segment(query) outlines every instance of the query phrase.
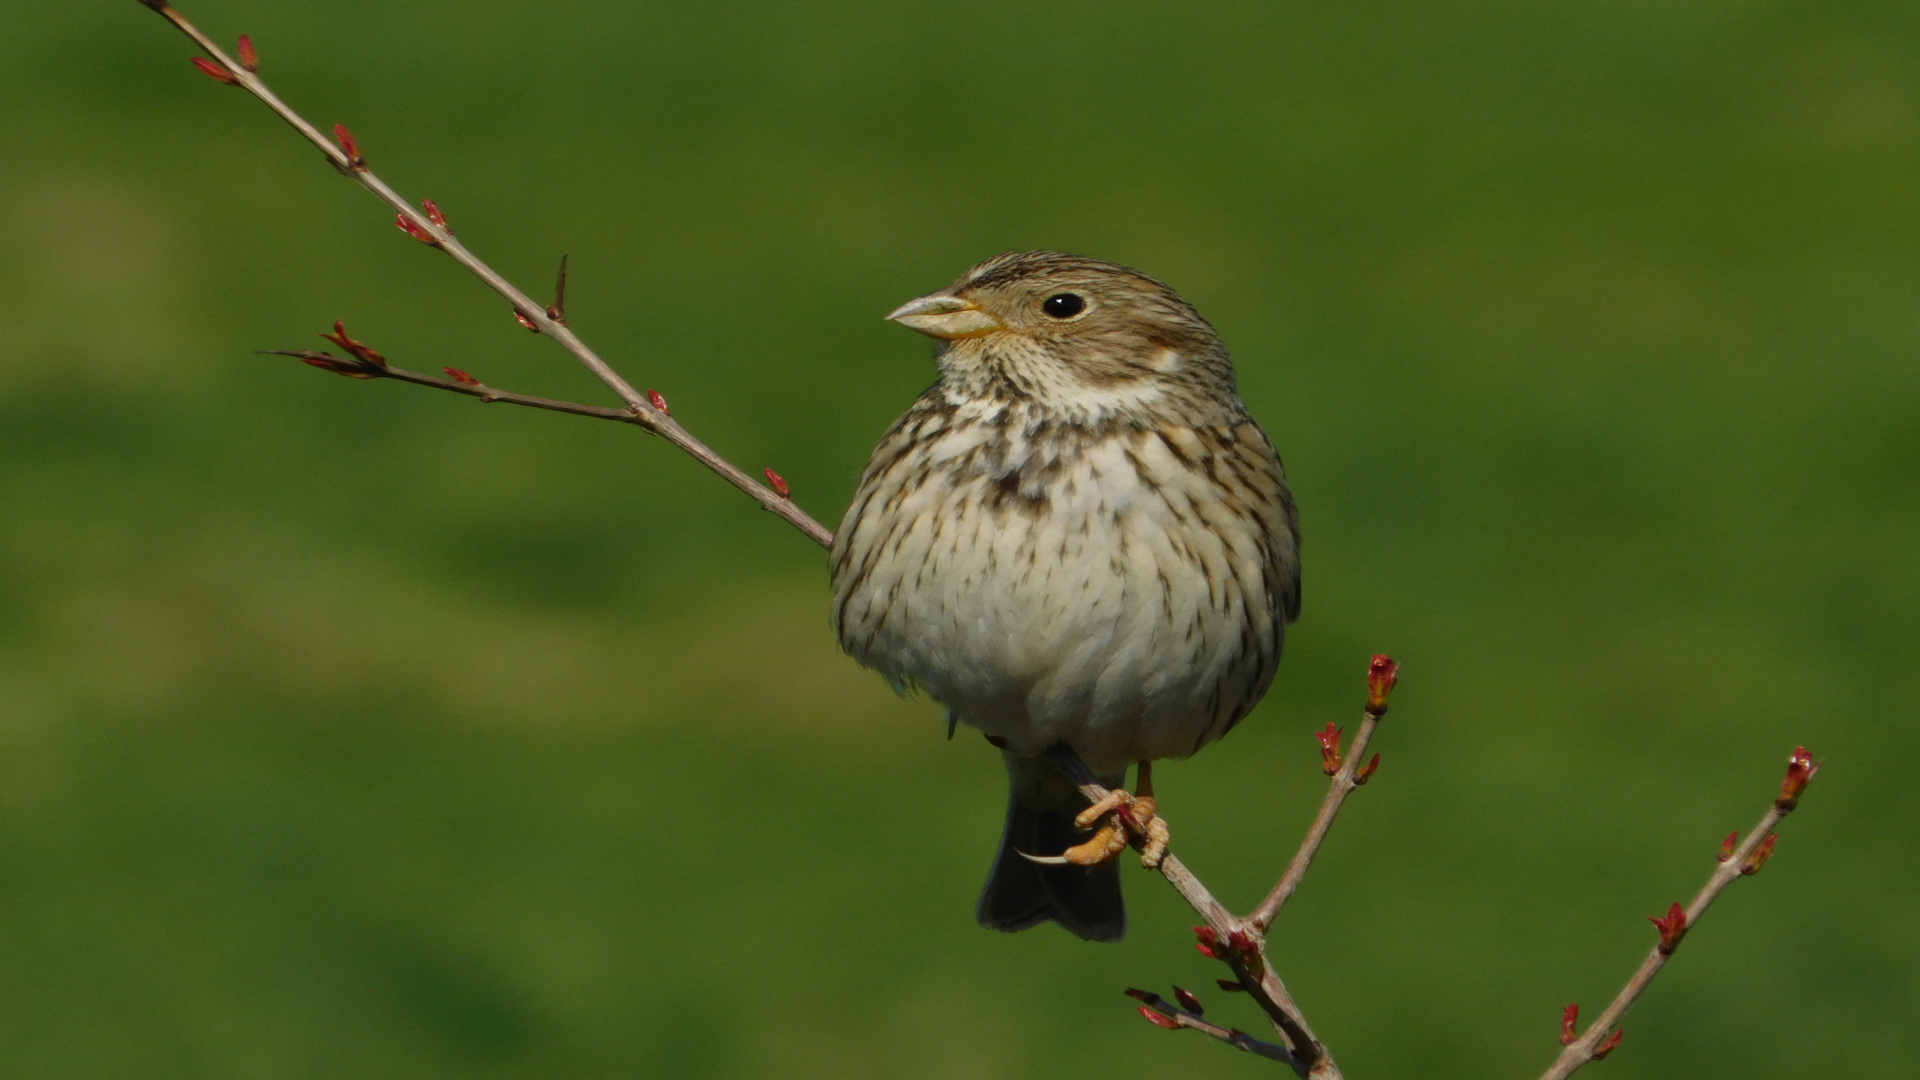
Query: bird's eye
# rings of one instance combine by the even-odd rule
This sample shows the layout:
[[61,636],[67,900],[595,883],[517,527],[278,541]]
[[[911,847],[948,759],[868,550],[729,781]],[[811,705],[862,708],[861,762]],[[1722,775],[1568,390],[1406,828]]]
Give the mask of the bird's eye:
[[1085,310],[1085,301],[1081,296],[1067,291],[1048,296],[1042,303],[1042,310],[1048,315],[1057,319],[1069,319]]

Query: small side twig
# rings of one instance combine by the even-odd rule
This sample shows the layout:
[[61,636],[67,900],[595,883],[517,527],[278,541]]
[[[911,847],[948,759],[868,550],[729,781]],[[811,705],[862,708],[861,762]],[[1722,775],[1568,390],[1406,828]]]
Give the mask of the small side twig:
[[1130,988],[1125,994],[1144,1003],[1139,1010],[1142,1016],[1157,1025],[1172,1030],[1183,1028],[1199,1031],[1239,1049],[1280,1062],[1304,1075],[1305,1071],[1290,1051],[1284,1046],[1257,1039],[1242,1030],[1222,1027],[1206,1020],[1196,997],[1176,987],[1175,992],[1185,1007],[1173,1005],[1154,993]]
[[1249,917],[1250,924],[1263,935],[1272,924],[1284,904],[1298,888],[1349,794],[1368,780],[1378,762],[1377,753],[1362,772],[1360,762],[1377,725],[1386,712],[1391,692],[1397,680],[1398,665],[1387,656],[1374,655],[1368,672],[1368,701],[1361,724],[1343,762],[1339,758],[1337,729],[1331,727],[1322,737],[1323,758],[1332,774],[1329,789],[1302,844],[1274,888]]
[[344,126],[335,125],[333,141],[276,96],[257,75],[258,59],[252,41],[243,39],[241,61],[233,59],[203,32],[163,0],[139,0],[194,42],[210,59],[195,59],[195,66],[221,83],[243,87],[320,150],[334,169],[358,182],[397,213],[396,223],[405,233],[447,254],[509,302],[519,324],[553,339],[584,365],[625,403],[637,425],[666,439],[823,547],[831,547],[832,532],[801,510],[793,500],[770,489],[699,441],[620,376],[567,326],[564,308],[564,269],[553,309],[537,303],[472,253],[455,237],[439,207],[429,200],[417,209],[371,171],[358,143]]
[[1652,919],[1661,936],[1637,971],[1583,1035],[1572,1036],[1578,1015],[1577,1006],[1569,1005],[1565,1014],[1565,1049],[1539,1080],[1563,1080],[1591,1061],[1605,1056],[1620,1042],[1619,1022],[1672,956],[1684,936],[1726,888],[1738,877],[1754,875],[1772,855],[1775,829],[1796,804],[1820,765],[1803,746],[1792,753],[1779,796],[1743,843],[1734,833],[1723,845],[1717,865],[1702,888],[1684,909],[1675,903],[1663,917]]
[[504,403],[622,422],[646,428],[646,422],[630,410],[562,401],[506,391],[489,386],[461,372],[467,382],[458,377],[446,378],[405,370],[388,365],[378,365],[352,357],[340,357],[324,351],[306,350],[258,350],[259,354],[291,356],[314,366],[358,378],[386,378],[466,395],[488,403]]

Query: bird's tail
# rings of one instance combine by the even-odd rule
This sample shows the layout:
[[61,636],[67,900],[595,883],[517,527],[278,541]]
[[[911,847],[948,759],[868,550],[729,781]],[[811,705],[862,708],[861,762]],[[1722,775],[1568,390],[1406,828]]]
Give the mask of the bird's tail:
[[[1125,933],[1126,919],[1117,859],[1095,867],[1039,865],[1021,855],[1056,855],[1087,837],[1072,821],[1085,802],[1079,791],[1050,760],[1040,757],[1019,757],[1003,752],[1011,780],[1011,793],[1001,845],[976,910],[981,926],[1009,932],[1020,931],[1051,919],[1081,938],[1096,941],[1118,941]],[[1102,779],[1107,786],[1118,787],[1123,778]]]

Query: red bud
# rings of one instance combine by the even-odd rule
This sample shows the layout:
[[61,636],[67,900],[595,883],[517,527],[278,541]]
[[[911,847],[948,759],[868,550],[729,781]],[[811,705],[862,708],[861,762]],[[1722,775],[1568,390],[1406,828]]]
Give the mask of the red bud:
[[1150,1002],[1157,999],[1158,996],[1150,992],[1134,988],[1129,988],[1124,991],[1125,995],[1143,1002]]
[[1196,950],[1210,959],[1224,959],[1222,951],[1218,949],[1219,943],[1217,934],[1210,926],[1200,925],[1193,928],[1197,939]]
[[1577,1025],[1579,1010],[1577,1003],[1570,1003],[1564,1009],[1561,1025],[1560,1040],[1563,1046],[1572,1044],[1577,1038]]
[[1723,863],[1730,859],[1738,845],[1739,834],[1736,829],[1728,834],[1721,846],[1717,861]]
[[237,85],[240,80],[215,62],[205,58],[195,57],[190,62],[202,73],[218,82],[229,85]]
[[1380,753],[1375,753],[1366,764],[1356,771],[1353,778],[1354,784],[1358,786],[1366,784],[1377,769],[1380,761]]
[[447,227],[447,220],[436,204],[432,199],[422,199],[422,207],[430,222],[443,229]]
[[532,332],[537,333],[541,332],[540,328],[530,317],[517,310],[514,313],[516,320],[525,328]]
[[336,321],[333,334],[321,334],[323,339],[331,341],[340,346],[356,358],[366,363],[381,367],[387,366],[387,362],[381,354],[366,344],[349,337],[346,333],[342,322]]
[[1623,1029],[1616,1029],[1612,1035],[1594,1050],[1591,1059],[1596,1061],[1603,1059],[1619,1045],[1623,1036]]
[[1216,979],[1216,985],[1222,990],[1228,992],[1246,992],[1246,987],[1237,980],[1220,979]]
[[258,59],[252,42],[248,35],[242,34],[238,40],[237,51],[240,64],[249,73],[258,72]]
[[1385,654],[1377,654],[1372,657],[1368,673],[1368,696],[1367,711],[1379,715],[1386,712],[1389,698],[1397,682],[1398,664]]
[[647,395],[649,401],[653,408],[664,415],[670,415],[670,410],[665,398],[655,390],[649,388]]
[[1181,1026],[1176,1020],[1160,1013],[1148,1006],[1144,1005],[1138,1007],[1138,1011],[1142,1017],[1160,1027],[1170,1030],[1178,1030]]
[[770,467],[763,470],[768,482],[776,494],[783,499],[791,499],[791,494],[787,483],[781,475]]
[[1660,932],[1658,951],[1663,955],[1670,955],[1675,949],[1688,928],[1685,910],[1676,901],[1670,907],[1664,917],[1648,917]]
[[481,382],[460,368],[446,367],[442,370],[456,382],[464,386],[479,386]]
[[366,379],[375,377],[356,367],[325,353],[314,355],[300,355],[296,358],[309,365],[351,378]]
[[420,242],[433,246],[438,246],[439,242],[430,231],[421,226],[405,213],[396,214],[396,226]]
[[1325,774],[1331,776],[1338,772],[1341,765],[1341,757],[1339,749],[1339,741],[1342,729],[1329,722],[1323,730],[1315,735],[1321,747],[1322,767]]
[[348,160],[349,167],[356,169],[361,169],[365,167],[365,161],[358,149],[356,141],[345,126],[341,124],[335,124],[332,132]]
[[1769,835],[1750,853],[1741,869],[1741,875],[1751,876],[1759,871],[1771,857],[1777,839],[1776,835]]
[[1818,767],[1805,746],[1799,746],[1790,757],[1787,771],[1783,780],[1780,794],[1776,801],[1776,807],[1783,811],[1791,811],[1797,804],[1798,799],[1804,791]]
[[1197,1015],[1204,1015],[1204,1009],[1196,996],[1183,988],[1175,986],[1174,991],[1175,997],[1184,1008]]

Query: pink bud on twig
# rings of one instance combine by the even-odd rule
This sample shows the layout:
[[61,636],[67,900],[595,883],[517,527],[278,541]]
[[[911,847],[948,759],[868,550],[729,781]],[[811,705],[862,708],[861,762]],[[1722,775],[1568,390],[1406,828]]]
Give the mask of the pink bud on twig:
[[1367,763],[1356,771],[1353,778],[1354,783],[1357,787],[1366,784],[1377,769],[1380,761],[1380,754],[1376,752]]
[[664,415],[671,415],[666,399],[656,390],[648,389],[647,396],[649,401],[653,408]]
[[1674,902],[1663,917],[1648,917],[1658,930],[1660,935],[1658,950],[1662,955],[1670,955],[1675,949],[1688,928],[1685,910],[1679,903]]
[[1769,835],[1749,854],[1740,871],[1743,876],[1751,876],[1757,873],[1771,857],[1777,839],[1776,835]]
[[1368,696],[1367,711],[1377,716],[1386,713],[1389,698],[1397,682],[1398,664],[1385,654],[1375,654],[1371,660],[1368,673]]
[[1201,925],[1193,927],[1197,940],[1196,948],[1202,955],[1212,959],[1224,959],[1223,954],[1216,948],[1219,944],[1217,933],[1209,926]]
[[763,470],[769,484],[775,493],[783,499],[791,499],[791,494],[787,483],[781,475],[770,467]]
[[200,57],[194,57],[191,61],[194,67],[207,76],[218,82],[229,85],[237,85],[240,81],[228,71],[213,61]]
[[429,231],[421,226],[405,213],[398,213],[395,222],[397,227],[420,242],[437,247],[439,243],[438,239]]
[[450,367],[444,367],[443,370],[448,376],[461,385],[471,387],[481,385],[480,381],[461,369]]
[[1623,1029],[1616,1029],[1611,1036],[1597,1047],[1592,1054],[1592,1060],[1602,1060],[1619,1045],[1623,1036]]
[[422,207],[428,218],[434,225],[443,229],[447,228],[447,220],[433,199],[422,199]]
[[1184,1008],[1197,1015],[1204,1015],[1204,1009],[1196,996],[1183,988],[1175,985],[1174,990],[1175,997]]
[[1734,830],[1723,840],[1717,861],[1723,863],[1731,858],[1738,845],[1739,835],[1738,830]]
[[1329,722],[1322,731],[1315,735],[1321,749],[1322,767],[1325,774],[1331,776],[1338,772],[1342,762],[1339,747],[1339,740],[1343,729]]
[[333,128],[333,133],[348,161],[348,166],[353,169],[364,169],[366,164],[357,147],[357,142],[345,126],[337,123]]
[[1178,1030],[1181,1025],[1174,1019],[1164,1015],[1146,1005],[1138,1006],[1138,1011],[1142,1017],[1160,1027],[1170,1030]]
[[541,332],[540,327],[527,315],[517,310],[514,313],[516,319],[523,327],[532,332],[537,333]]
[[333,334],[321,334],[323,339],[331,341],[343,348],[356,358],[368,364],[385,368],[388,364],[382,355],[366,344],[351,338],[346,333],[342,322],[336,321]]
[[1788,768],[1783,780],[1780,794],[1776,801],[1776,807],[1784,812],[1792,810],[1817,769],[1817,765],[1805,746],[1799,746],[1790,757]]
[[1560,1040],[1563,1046],[1572,1044],[1577,1038],[1577,1026],[1579,1007],[1577,1003],[1570,1003],[1564,1008],[1561,1025]]
[[258,57],[250,37],[244,34],[239,37],[237,45],[237,51],[240,64],[248,73],[258,72]]

